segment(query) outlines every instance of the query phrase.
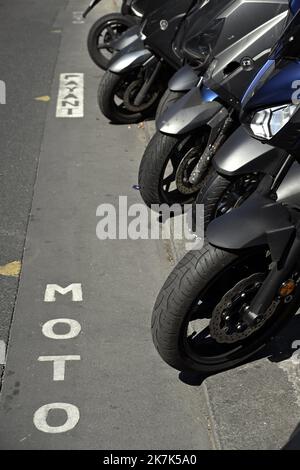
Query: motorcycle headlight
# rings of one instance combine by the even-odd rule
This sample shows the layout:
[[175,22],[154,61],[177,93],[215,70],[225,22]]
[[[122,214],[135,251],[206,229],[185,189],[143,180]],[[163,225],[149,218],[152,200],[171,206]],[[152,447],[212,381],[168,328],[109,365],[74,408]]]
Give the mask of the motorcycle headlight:
[[250,127],[254,135],[260,138],[268,140],[272,139],[289,121],[293,116],[298,108],[298,106],[293,104],[289,104],[270,108],[266,109],[256,112],[251,121]]

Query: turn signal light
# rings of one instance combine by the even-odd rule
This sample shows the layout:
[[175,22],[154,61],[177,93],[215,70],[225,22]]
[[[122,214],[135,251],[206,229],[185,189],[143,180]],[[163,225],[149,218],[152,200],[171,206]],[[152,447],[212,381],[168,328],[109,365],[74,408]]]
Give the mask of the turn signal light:
[[296,287],[296,284],[294,280],[290,279],[282,284],[279,291],[279,295],[282,297],[287,297],[293,294],[294,291]]

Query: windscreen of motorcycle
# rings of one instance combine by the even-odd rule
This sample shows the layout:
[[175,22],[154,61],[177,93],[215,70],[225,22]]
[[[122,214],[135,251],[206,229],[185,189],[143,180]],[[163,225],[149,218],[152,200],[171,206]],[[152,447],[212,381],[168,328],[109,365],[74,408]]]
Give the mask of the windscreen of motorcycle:
[[132,1],[131,5],[133,9],[139,11],[137,12],[142,13],[145,18],[149,16],[153,12],[162,7],[162,2],[158,0],[132,0]]
[[271,54],[270,58],[275,60],[286,59],[296,60],[300,60],[300,10],[298,10],[297,14],[292,18],[284,32],[282,36],[274,48]]
[[143,27],[143,34],[148,38],[152,37],[155,38],[155,34],[156,36],[172,27],[172,23],[178,24],[180,20],[185,18],[190,9],[195,3],[198,0],[167,0],[163,2],[156,0],[150,0],[151,6],[149,10],[145,16],[146,21]]
[[212,50],[223,28],[223,19],[219,17],[226,6],[236,2],[233,0],[225,0],[221,2],[220,0],[199,0],[190,11],[186,18],[175,39],[174,44],[174,49],[176,53],[184,57],[188,63],[198,69],[206,65]]

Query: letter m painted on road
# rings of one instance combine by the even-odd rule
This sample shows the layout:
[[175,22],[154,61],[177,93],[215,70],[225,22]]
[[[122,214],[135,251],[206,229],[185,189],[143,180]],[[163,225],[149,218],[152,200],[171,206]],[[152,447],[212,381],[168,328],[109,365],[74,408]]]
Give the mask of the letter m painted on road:
[[0,80],[0,104],[6,104],[6,85],[4,81]]
[[2,340],[0,340],[0,365],[5,365],[6,361],[5,359],[6,357],[6,345],[4,341]]
[[62,295],[65,295],[69,293],[72,293],[72,301],[75,302],[81,302],[83,299],[82,289],[82,285],[78,283],[74,283],[64,288],[56,284],[48,284],[46,288],[44,299],[45,302],[55,302],[56,300],[56,294],[58,293]]

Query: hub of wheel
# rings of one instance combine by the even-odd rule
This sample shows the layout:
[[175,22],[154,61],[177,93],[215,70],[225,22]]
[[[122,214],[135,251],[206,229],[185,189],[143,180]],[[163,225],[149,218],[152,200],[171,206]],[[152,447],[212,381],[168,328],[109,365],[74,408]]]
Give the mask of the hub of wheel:
[[202,179],[198,184],[194,185],[189,182],[190,176],[197,163],[202,152],[200,147],[196,147],[189,150],[181,161],[177,169],[176,176],[176,184],[178,189],[182,194],[187,195],[193,194],[199,191],[202,185]]
[[146,111],[154,105],[159,96],[159,90],[152,93],[151,96],[146,99],[142,104],[138,106],[134,105],[134,100],[138,94],[140,90],[143,85],[143,79],[138,79],[140,80],[136,80],[129,84],[124,94],[124,104],[126,108],[130,111],[135,113],[142,112]]
[[239,282],[235,287],[225,294],[221,301],[215,308],[213,312],[210,324],[210,333],[213,339],[222,344],[230,344],[239,342],[246,339],[261,328],[274,313],[278,305],[279,301],[274,301],[263,315],[260,316],[254,324],[250,325],[243,319],[243,314],[260,288],[265,279],[265,275],[257,273]]
[[229,212],[233,209],[240,206],[257,188],[261,179],[259,175],[252,174],[244,176],[230,186],[229,188],[222,197],[218,204],[215,215],[217,217]]

